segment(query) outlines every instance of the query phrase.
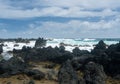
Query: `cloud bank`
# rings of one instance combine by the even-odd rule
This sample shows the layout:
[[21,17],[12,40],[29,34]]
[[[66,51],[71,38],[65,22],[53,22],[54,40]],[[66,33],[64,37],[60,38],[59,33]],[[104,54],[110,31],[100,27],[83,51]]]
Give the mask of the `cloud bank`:
[[84,21],[74,20],[67,22],[63,23],[57,22],[36,22],[32,24],[29,24],[29,28],[28,30],[21,33],[20,34],[24,36],[22,37],[27,36],[27,37],[31,36],[35,37],[38,36],[42,36],[48,38],[46,37],[60,38],[64,37],[65,38],[85,38],[89,37],[90,38],[94,38],[95,36],[103,38],[107,38],[109,37],[113,38],[114,37],[118,38],[119,37],[119,33],[120,29],[119,30],[120,25],[119,22],[120,24],[120,19],[116,19],[111,21],[106,21],[102,20],[98,22],[94,22]]
[[[120,0],[101,0],[103,1],[97,0],[0,0],[0,32],[1,37],[41,37],[66,38],[85,38],[83,37],[95,38],[100,37],[119,38],[120,34],[119,35],[120,27]],[[17,31],[13,30],[17,27],[19,31]],[[4,33],[5,35],[2,34]]]
[[120,0],[114,1],[116,0],[105,0],[101,1],[95,0],[77,0],[73,1],[69,0],[59,0],[61,1],[55,0],[27,0],[29,1],[23,0],[13,0],[15,1],[9,0],[0,0],[0,18],[6,18],[19,19],[39,17],[47,16],[56,17],[54,16],[61,17],[78,17],[76,18],[83,17],[103,17],[119,15],[120,13],[115,9],[119,9],[120,7]]

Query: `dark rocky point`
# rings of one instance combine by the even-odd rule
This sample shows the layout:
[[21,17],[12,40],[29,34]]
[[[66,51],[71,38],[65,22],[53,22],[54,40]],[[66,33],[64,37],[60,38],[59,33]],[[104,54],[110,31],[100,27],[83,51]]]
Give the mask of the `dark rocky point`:
[[45,46],[46,44],[46,40],[42,38],[38,38],[36,41],[35,46],[35,48],[40,48]]
[[79,81],[77,75],[72,66],[70,61],[68,59],[68,61],[64,63],[60,69],[60,70],[58,74],[58,78],[59,84],[79,84]]
[[84,75],[85,73],[84,77],[86,84],[107,84],[105,83],[106,79],[106,75],[103,69],[103,66],[98,64],[96,64],[93,62],[89,62],[89,63],[85,65]]

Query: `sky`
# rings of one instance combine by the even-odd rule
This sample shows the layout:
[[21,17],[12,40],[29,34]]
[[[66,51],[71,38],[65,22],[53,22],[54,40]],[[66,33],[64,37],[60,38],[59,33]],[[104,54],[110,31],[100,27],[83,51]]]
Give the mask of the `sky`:
[[16,38],[20,37],[25,38],[36,38],[40,37],[49,38],[119,38],[120,36],[120,0],[0,0],[0,38]]

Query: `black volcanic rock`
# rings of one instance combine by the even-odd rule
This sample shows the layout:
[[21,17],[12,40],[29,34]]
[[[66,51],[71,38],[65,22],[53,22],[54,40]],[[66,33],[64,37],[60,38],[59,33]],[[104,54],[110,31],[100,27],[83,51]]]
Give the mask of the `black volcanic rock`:
[[65,52],[65,47],[64,46],[60,46],[59,49],[60,52],[63,53]]
[[69,60],[65,62],[60,69],[60,70],[58,74],[58,78],[59,84],[79,84],[79,81],[77,75],[72,66],[70,61]]
[[77,47],[73,49],[73,54],[78,57],[84,55],[85,54],[89,54],[89,51],[85,50],[81,50]]
[[23,59],[19,57],[13,57],[7,61],[1,61],[0,64],[0,71],[1,69],[0,77],[8,77],[9,76],[18,74],[23,72],[24,70],[24,68],[25,70],[27,66]]
[[120,41],[119,43],[110,45],[106,51],[108,55],[109,54],[110,54],[114,52],[120,52]]
[[20,57],[13,57],[7,61],[4,61],[4,60],[0,62],[0,77],[9,77],[15,75],[24,73],[25,74],[32,77],[37,80],[40,80],[45,77],[45,74],[38,70],[36,70],[28,69],[29,65],[25,63],[23,59]]
[[86,82],[86,84],[105,84],[106,77],[105,73],[103,69],[103,66],[95,63],[93,62],[88,62],[90,63],[86,64],[84,70],[85,68],[84,72],[85,76],[84,74],[84,78]]
[[97,56],[101,56],[104,52],[105,54],[106,46],[106,45],[102,40],[100,41],[99,42],[91,52],[93,54]]
[[1,44],[0,47],[0,55],[3,51],[3,48]]
[[120,41],[117,45],[117,51],[120,52]]
[[120,80],[120,74],[119,74],[115,76],[114,75],[114,79]]
[[61,64],[68,60],[70,60],[75,56],[69,52],[65,52],[60,55],[62,56],[57,56],[52,59],[53,62]]
[[46,44],[46,40],[42,38],[38,38],[36,41],[35,46],[35,48],[40,48],[45,46]]
[[94,55],[90,54],[85,54],[79,57],[75,57],[71,60],[76,61],[81,64],[85,64],[89,62],[89,61],[93,61],[95,57]]
[[94,49],[100,49],[105,50],[106,48],[106,43],[105,45],[104,41],[100,40],[99,42]]
[[119,51],[120,47],[120,43],[115,44],[111,45],[107,48],[109,49],[106,49],[106,53],[108,56],[108,58],[106,58],[110,60],[106,60],[104,61],[108,61],[106,62],[108,63],[103,65],[105,70],[107,74],[113,76],[113,77],[118,75],[119,73],[120,75],[120,67],[119,69],[120,65],[120,49]]
[[104,67],[104,70],[107,75],[113,76],[113,77],[118,75],[119,73],[120,75],[120,49],[119,51],[120,47],[120,43],[119,43],[112,45],[108,46],[107,50],[106,47],[105,42],[101,41],[96,45],[95,49],[93,49],[91,53],[86,52],[82,52],[84,51],[78,49],[77,47],[74,52],[75,53],[68,52],[70,51],[65,51],[64,47],[59,47],[61,48],[55,47],[57,48],[48,47],[44,48],[46,47],[40,48],[30,48],[32,49],[24,47],[23,48],[22,50],[14,50],[16,51],[12,53],[14,54],[21,57],[26,61],[24,62],[32,62],[30,61],[35,62],[46,61],[50,61],[61,64],[65,62],[65,61],[69,59],[72,60],[73,63],[71,65],[73,69],[74,67],[74,70],[77,70],[82,69],[83,71],[84,67],[83,66],[87,63],[91,61],[92,61],[101,65]]

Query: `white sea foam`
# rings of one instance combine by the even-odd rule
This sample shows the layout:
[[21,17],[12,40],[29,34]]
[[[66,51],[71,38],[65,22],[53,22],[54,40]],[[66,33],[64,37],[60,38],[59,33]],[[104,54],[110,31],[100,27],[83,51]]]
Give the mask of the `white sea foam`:
[[[86,50],[91,51],[99,41],[100,40],[95,39],[91,39],[88,38],[84,39],[52,39],[51,41],[47,41],[47,46],[46,47],[50,46],[54,48],[56,46],[58,46],[59,48],[60,44],[60,43],[64,43],[65,45],[66,50],[68,51],[72,51],[75,47],[79,47],[79,49],[84,50]],[[107,45],[115,44],[119,42],[117,41],[106,41],[108,40],[104,41]]]
[[[12,49],[17,49],[18,50],[22,49],[23,46],[32,47],[34,47],[35,43],[35,41],[30,41],[30,43],[22,43],[10,42],[6,42],[2,43],[4,44],[3,48],[3,52],[12,51],[14,50]],[[18,46],[15,46],[16,45]]]
[[[100,41],[98,41],[95,39],[91,39],[85,38],[87,39],[53,39],[47,40],[47,43],[45,47],[46,47],[50,46],[54,48],[55,47],[57,46],[58,48],[60,45],[60,43],[64,43],[65,45],[66,50],[68,51],[72,51],[75,47],[80,47],[78,48],[82,50],[86,50],[90,51],[94,48],[94,44],[95,45]],[[30,43],[23,43],[9,42],[4,42],[3,45],[4,43],[3,50],[4,52],[11,51],[13,51],[13,49],[18,49],[16,50],[22,49],[23,46],[34,47],[35,43],[35,41],[30,41]],[[118,43],[118,41],[106,41],[108,40],[104,41],[107,45],[114,44]],[[18,46],[15,46],[16,45]]]
[[92,39],[86,38],[82,41],[93,41],[97,39]]
[[[45,47],[51,46],[51,47],[55,48],[56,46],[59,47],[60,45],[60,43],[64,43],[65,47],[65,50],[72,52],[72,50],[76,47],[77,47],[81,50],[86,50],[90,51],[94,48],[94,44],[95,45],[100,41],[98,41],[95,39],[50,39],[46,41],[48,42],[47,43]],[[23,46],[31,47],[31,48],[35,46],[35,42],[37,41],[30,41],[30,43],[23,43],[9,42],[4,42],[3,45],[4,43],[3,49],[3,53],[2,54],[5,60],[6,59],[7,60],[11,58],[12,56],[12,54],[6,52],[11,51],[13,51],[13,49],[17,49],[18,50],[22,49]],[[107,45],[114,44],[118,43],[120,41],[111,41],[105,40],[107,41],[104,41]]]

